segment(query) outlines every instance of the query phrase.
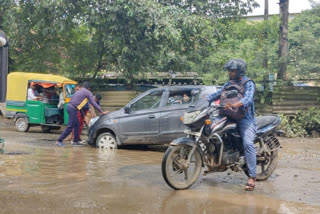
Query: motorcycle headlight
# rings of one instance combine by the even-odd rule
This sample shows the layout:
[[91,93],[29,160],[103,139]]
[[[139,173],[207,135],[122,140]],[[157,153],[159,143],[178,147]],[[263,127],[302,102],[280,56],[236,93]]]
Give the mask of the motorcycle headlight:
[[91,118],[89,125],[90,128],[99,118],[100,117],[96,117],[92,119]]
[[195,111],[193,112],[189,112],[191,113],[186,112],[184,113],[183,122],[185,124],[191,124],[193,120],[200,112],[201,111]]

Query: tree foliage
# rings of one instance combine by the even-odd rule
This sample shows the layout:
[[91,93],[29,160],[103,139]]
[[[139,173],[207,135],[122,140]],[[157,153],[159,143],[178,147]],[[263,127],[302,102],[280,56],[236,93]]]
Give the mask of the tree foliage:
[[[248,66],[247,74],[249,76],[257,81],[266,79],[269,74],[276,73],[278,66],[277,59],[278,37],[278,25],[279,21],[277,17],[275,17],[267,21],[254,23],[248,22],[244,19],[236,22],[232,21],[226,24],[219,25],[217,29],[223,36],[219,38],[219,44],[214,52],[210,53],[212,59],[211,63],[212,67],[217,68],[205,75],[204,81],[208,84],[214,83],[215,84],[222,84],[227,80],[227,76],[222,69],[224,64],[231,58],[242,58],[247,62]],[[268,48],[269,65],[267,70],[263,67],[264,51],[266,47]],[[268,30],[268,37],[266,40],[264,34],[266,27]]]
[[171,5],[165,6],[154,1],[146,0],[121,0],[107,1],[97,0],[35,1],[28,0],[19,2],[13,10],[15,25],[11,27],[10,32],[13,50],[13,57],[15,64],[15,69],[24,70],[30,70],[40,72],[67,73],[78,76],[83,77],[89,74],[94,77],[103,69],[120,71],[130,80],[135,73],[149,71],[166,71],[170,69],[184,71],[195,69],[195,65],[200,63],[209,54],[207,49],[214,42],[212,34],[212,23],[207,19],[194,15],[189,15],[185,10]]
[[320,52],[320,5],[315,4],[313,10],[308,10],[303,12],[298,16],[290,23],[289,40],[289,50],[290,70],[291,78],[300,77],[310,78],[311,77],[313,78],[319,75],[320,71],[320,64],[319,60]]
[[[167,72],[171,70],[177,72],[196,72],[202,75],[206,84],[221,84],[227,79],[227,75],[223,72],[223,65],[231,58],[240,57],[248,62],[248,75],[257,81],[267,79],[270,74],[276,74],[279,67],[278,52],[279,30],[279,18],[275,17],[267,21],[253,23],[240,18],[257,5],[254,0],[239,0],[235,1],[223,0],[206,1],[202,0],[183,0],[58,0],[26,0],[22,1],[6,0],[0,0],[2,6],[0,10],[0,25],[10,38],[10,69],[38,72],[60,73],[72,77],[97,77],[102,70],[114,71],[123,73],[128,80],[132,81],[135,74],[150,72]],[[319,6],[315,5],[312,10],[304,12],[289,23],[289,67],[288,71],[293,77],[297,74],[306,76],[310,74],[319,72],[319,64],[317,58],[319,54]],[[265,50],[268,50],[268,69],[263,66]]]
[[246,15],[250,12],[252,12],[252,9],[257,7],[260,5],[254,0],[239,0],[235,1],[225,0],[210,0],[212,1],[204,0],[174,0],[176,1],[168,0],[158,0],[156,1],[166,6],[170,5],[181,8],[187,11],[191,14],[206,16],[213,18],[224,18],[228,17],[233,18],[241,16]]

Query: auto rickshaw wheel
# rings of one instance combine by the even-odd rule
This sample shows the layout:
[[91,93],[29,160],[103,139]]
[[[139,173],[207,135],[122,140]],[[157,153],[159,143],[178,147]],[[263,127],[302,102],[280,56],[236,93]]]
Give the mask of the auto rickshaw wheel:
[[51,131],[51,127],[50,126],[42,125],[41,126],[41,130],[45,133],[49,133]]
[[22,117],[21,117],[17,119],[15,123],[15,124],[17,131],[24,132],[28,132],[29,128],[30,128],[30,124],[28,122],[26,118]]

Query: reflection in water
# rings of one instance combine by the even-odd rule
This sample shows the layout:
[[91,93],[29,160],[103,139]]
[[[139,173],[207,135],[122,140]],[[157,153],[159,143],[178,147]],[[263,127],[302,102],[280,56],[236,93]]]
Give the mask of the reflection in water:
[[[266,197],[266,192],[259,191],[259,185],[256,192],[250,193],[243,191],[243,185],[237,183],[238,177],[224,183],[221,174],[215,174],[200,181],[190,189],[182,191],[174,191],[165,184],[161,174],[161,162],[163,153],[154,151],[130,150],[101,150],[89,147],[76,148],[68,147],[63,149],[59,148],[48,148],[36,149],[28,155],[11,156],[7,155],[0,156],[0,189],[1,193],[0,200],[1,213],[130,213],[199,213],[203,214],[210,213],[243,213],[247,214],[300,213],[319,213],[320,207],[313,207],[300,203],[283,201]],[[270,183],[270,190],[275,191]],[[240,177],[244,175],[236,175]]]
[[224,192],[202,192],[196,191],[186,190],[184,191],[175,191],[171,193],[167,199],[163,201],[162,213],[167,213],[171,210],[178,210],[182,213],[194,213],[194,211],[198,211],[195,213],[227,213],[225,214],[234,213],[261,214],[261,213],[268,214],[274,214],[279,206],[279,202],[266,199],[261,201],[258,197],[250,195],[235,195]]

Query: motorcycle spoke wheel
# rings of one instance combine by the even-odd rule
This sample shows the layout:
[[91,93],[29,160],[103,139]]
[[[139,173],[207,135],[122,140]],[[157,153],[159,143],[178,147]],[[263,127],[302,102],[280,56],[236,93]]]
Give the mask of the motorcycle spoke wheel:
[[185,189],[189,187],[195,183],[200,175],[201,171],[202,163],[201,156],[198,150],[195,151],[188,166],[187,163],[188,157],[192,147],[187,145],[179,145],[177,146],[170,146],[167,150],[164,156],[162,163],[162,173],[165,180],[168,185],[175,189]]
[[[278,160],[278,152],[277,150],[273,151],[268,154],[261,149],[259,143],[258,143],[254,145],[256,146],[255,147],[257,155],[256,175],[256,180],[259,181],[265,180],[269,177],[270,177],[274,170],[275,170]],[[249,176],[248,170],[246,166],[245,167],[244,171],[247,176]]]

